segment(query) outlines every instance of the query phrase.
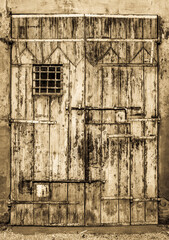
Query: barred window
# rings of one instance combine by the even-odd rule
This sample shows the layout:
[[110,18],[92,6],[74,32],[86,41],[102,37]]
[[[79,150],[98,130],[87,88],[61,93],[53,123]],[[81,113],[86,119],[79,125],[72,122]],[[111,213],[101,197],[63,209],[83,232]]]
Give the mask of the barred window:
[[33,65],[33,94],[36,95],[61,95],[62,93],[63,72],[63,65]]

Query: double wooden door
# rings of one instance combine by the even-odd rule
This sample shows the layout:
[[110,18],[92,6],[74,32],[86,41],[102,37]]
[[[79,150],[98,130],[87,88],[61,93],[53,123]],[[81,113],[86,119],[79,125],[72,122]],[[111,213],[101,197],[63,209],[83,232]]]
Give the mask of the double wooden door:
[[[12,38],[14,42],[12,47],[11,70],[11,195],[11,225],[107,225],[154,224],[158,223],[157,154],[158,122],[157,95],[157,16],[94,16],[82,15],[54,16],[12,15]],[[40,67],[47,66],[61,66],[63,71],[62,88],[62,94],[34,94],[33,87],[33,70],[35,65]]]

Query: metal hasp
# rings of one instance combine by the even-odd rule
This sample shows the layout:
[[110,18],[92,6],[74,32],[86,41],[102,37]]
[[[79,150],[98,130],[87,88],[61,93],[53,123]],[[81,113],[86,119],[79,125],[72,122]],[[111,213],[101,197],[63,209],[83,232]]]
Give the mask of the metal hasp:
[[[65,226],[71,226],[157,224],[158,220],[158,149],[158,125],[159,121],[158,110],[158,56],[157,51],[159,39],[158,32],[157,16],[151,15],[72,15],[12,15],[11,56],[11,115],[9,121],[11,128],[11,194],[10,199],[11,225]],[[60,65],[60,70],[56,69]]]

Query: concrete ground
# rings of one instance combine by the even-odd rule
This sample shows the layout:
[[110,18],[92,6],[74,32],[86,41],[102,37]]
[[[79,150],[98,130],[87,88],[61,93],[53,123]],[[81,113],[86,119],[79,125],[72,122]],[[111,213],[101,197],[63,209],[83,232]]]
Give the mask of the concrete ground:
[[1,227],[0,236],[0,240],[58,240],[78,240],[82,239],[99,240],[105,239],[110,240],[149,240],[169,240],[169,226],[146,225],[148,226],[130,226],[108,227],[23,227],[11,226],[5,227]]

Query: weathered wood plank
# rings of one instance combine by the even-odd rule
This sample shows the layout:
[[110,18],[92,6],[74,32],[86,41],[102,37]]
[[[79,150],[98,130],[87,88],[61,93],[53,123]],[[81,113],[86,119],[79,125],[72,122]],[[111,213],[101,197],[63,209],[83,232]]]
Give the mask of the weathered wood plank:
[[124,139],[120,138],[119,141],[119,175],[118,180],[119,178],[119,185],[118,189],[119,197],[125,197],[129,196],[130,192],[129,180],[130,176],[130,172],[129,159],[130,155],[129,148],[129,141],[128,139]]
[[[102,121],[103,125],[105,123],[115,123],[116,119],[116,114],[115,110],[102,110]],[[105,130],[104,126],[103,128],[103,132]],[[111,130],[109,134],[113,134],[111,132]]]
[[50,105],[50,120],[54,121],[58,121],[56,125],[51,125],[50,128],[50,152],[51,176],[53,180],[63,180],[67,179],[68,163],[68,123],[69,125],[68,120],[69,104],[68,100],[69,92],[69,67],[65,66],[63,70],[63,94],[59,97],[55,97],[51,98]]
[[132,39],[142,39],[143,35],[143,19],[137,18],[131,18],[127,19],[127,38]]
[[27,38],[30,39],[40,39],[42,37],[41,34],[41,18],[36,17],[34,18],[27,18]]
[[42,39],[51,39],[49,38],[53,39],[57,38],[57,34],[58,22],[58,18],[52,17],[54,18],[49,17],[45,17],[43,18],[42,19]]
[[119,72],[118,68],[115,67],[111,68],[106,67],[101,71],[103,71],[102,75],[103,83],[103,107],[113,107],[118,106],[119,102],[119,90],[118,92],[119,86],[119,80],[118,76]]
[[[101,71],[96,68],[98,67],[94,67],[87,62],[86,63],[86,106],[91,107],[101,107],[102,101],[101,95],[102,89],[102,84]],[[97,88],[97,92],[96,90]]]
[[58,120],[62,120],[61,119],[57,119],[59,123],[55,125],[51,125],[50,128],[50,176],[52,180],[66,180],[67,178],[67,170],[68,164],[67,166],[68,152],[67,154],[68,148],[68,137],[67,139],[68,131],[68,125],[67,121],[62,123]]
[[152,42],[147,42],[145,43],[144,44],[144,63],[148,63],[153,64],[158,62],[157,55],[157,49],[158,45],[156,43]]
[[101,112],[103,111],[99,110],[89,110],[85,111],[85,123],[88,124],[101,124]]
[[54,204],[49,205],[49,224],[54,225],[66,225],[67,221],[67,207],[66,203],[68,199],[67,192],[67,183],[51,183],[50,189],[51,191],[51,201],[55,202],[58,204],[56,205],[52,205]]
[[41,226],[48,225],[49,221],[49,205],[47,204],[34,204],[33,218],[34,222],[33,220],[33,225],[39,225]]
[[83,84],[83,81],[80,81],[80,80],[77,82],[76,78],[84,78],[84,43],[82,42],[62,42],[61,44],[61,48],[66,57],[68,58],[71,64],[70,67],[70,78],[71,84],[79,84],[77,85]]
[[145,203],[140,201],[138,202],[132,202],[131,205],[131,224],[143,224],[145,221]]
[[101,223],[104,224],[113,224],[118,223],[118,200],[102,200],[101,203]]
[[153,19],[149,18],[151,19],[143,19],[143,38],[152,39],[156,39],[157,37],[158,32],[157,29],[157,19]]
[[119,94],[118,92],[119,96],[119,102],[118,106],[121,107],[128,107],[129,105],[129,93],[128,88],[129,82],[128,84],[127,69],[125,68],[120,68],[119,71]]
[[158,211],[157,202],[155,201],[150,201],[146,202],[146,223],[153,224],[158,224]]
[[111,21],[111,38],[120,39],[125,39],[126,37],[126,19],[120,18],[112,18]]
[[58,18],[57,19],[58,23],[57,24],[57,37],[61,39],[76,39],[83,38],[84,36],[84,18],[78,17],[80,18],[74,17],[60,17]]
[[95,18],[91,17],[86,17],[85,20],[85,32],[86,38],[94,38],[94,28]]
[[122,224],[129,225],[130,221],[130,200],[119,200],[119,223]]
[[12,179],[11,184],[12,182],[11,191],[11,199],[20,201],[18,200],[24,201],[26,198],[29,202],[33,199],[32,194],[32,186],[31,182],[32,178],[33,158],[33,126],[28,124],[12,124],[12,164],[11,168],[12,172]]
[[69,135],[70,139],[69,145],[70,143],[70,159],[68,169],[69,167],[69,179],[80,180],[84,180],[85,176],[85,151],[84,153],[85,146],[84,127],[84,111],[80,110],[79,111],[73,110],[72,110],[71,114],[70,127],[70,131]]
[[45,124],[35,124],[34,127],[35,131],[34,132],[34,137],[35,141],[34,146],[34,180],[38,180],[42,181],[45,180],[49,180],[49,167],[50,169],[49,162],[49,125]]
[[157,105],[156,107],[157,101],[156,103],[157,99],[156,96],[157,92],[157,88],[156,84],[157,80],[157,69],[155,67],[149,68],[145,67],[144,70],[144,75],[145,93],[145,113],[147,118],[155,117],[157,113]]
[[135,64],[139,63],[143,63],[143,52],[144,54],[143,47],[143,43],[141,42],[128,42],[127,45],[127,63],[134,63],[132,64],[137,63]]
[[86,156],[89,166],[89,180],[98,180],[100,179],[101,161],[102,147],[101,146],[101,126],[95,125],[87,125],[86,128]]
[[127,61],[127,54],[126,53],[127,43],[123,42],[119,42],[118,45],[118,51],[119,59],[119,63],[126,63]]
[[68,208],[68,225],[84,225],[84,184],[80,183],[69,183],[68,186],[68,203],[69,201]]
[[[145,196],[148,198],[153,198],[157,197],[157,139],[153,139],[155,140],[147,140],[145,143],[145,157],[146,155],[145,164]],[[155,123],[151,121],[151,122],[146,123],[145,134],[148,135],[153,135],[155,131],[155,135],[157,134],[157,130],[156,123]]]
[[115,124],[114,126],[108,125],[104,125],[103,123],[102,142],[102,168],[101,177],[104,182],[105,180],[105,182],[102,186],[102,197],[117,197],[118,195],[118,160],[119,162],[118,156],[119,146],[118,139],[114,138],[109,138],[109,134],[117,134],[118,132],[118,128]]
[[58,204],[56,205],[49,205],[49,224],[52,225],[56,225],[65,226],[67,221],[66,218],[67,209],[67,205],[63,204]]
[[144,144],[142,141],[135,139],[133,139],[131,143],[131,181],[131,196],[135,198],[144,198],[144,161],[143,150]]
[[37,120],[49,120],[49,97],[47,96],[35,96],[33,97],[34,99],[34,119]]
[[66,202],[67,200],[67,183],[51,183],[50,187],[51,193],[51,201],[58,202]]
[[119,60],[118,55],[118,44],[115,42],[113,42],[109,44],[107,43],[108,46],[110,46],[108,50],[107,51],[106,53],[105,51],[104,57],[98,62],[101,63],[105,64],[114,63],[118,63]]
[[99,225],[100,223],[100,183],[98,182],[94,182],[96,183],[85,184],[86,195],[85,210],[85,224],[88,225]]
[[25,54],[24,52],[24,55],[22,57],[22,61],[23,65],[24,63],[26,64],[30,63],[35,64],[39,64],[44,63],[43,60],[44,55],[43,51],[44,53],[43,45],[47,43],[37,42],[27,42],[27,46],[26,50],[27,48],[28,61],[27,59],[23,59],[23,57]]
[[130,91],[131,107],[140,107],[140,110],[138,110],[138,113],[141,113],[143,110],[143,69],[140,67],[136,68],[128,68],[128,76],[130,83]]
[[33,115],[33,109],[32,90],[32,67],[30,66],[22,66],[16,67],[18,66],[12,66],[12,100],[13,98],[12,105],[12,118],[17,119],[32,119]]
[[25,39],[27,36],[27,31],[26,27],[27,21],[26,23],[26,18],[16,18],[18,19],[13,18],[12,21],[12,38],[16,39],[18,38]]
[[11,210],[11,225],[33,225],[33,204],[15,204],[17,205],[12,205]]

